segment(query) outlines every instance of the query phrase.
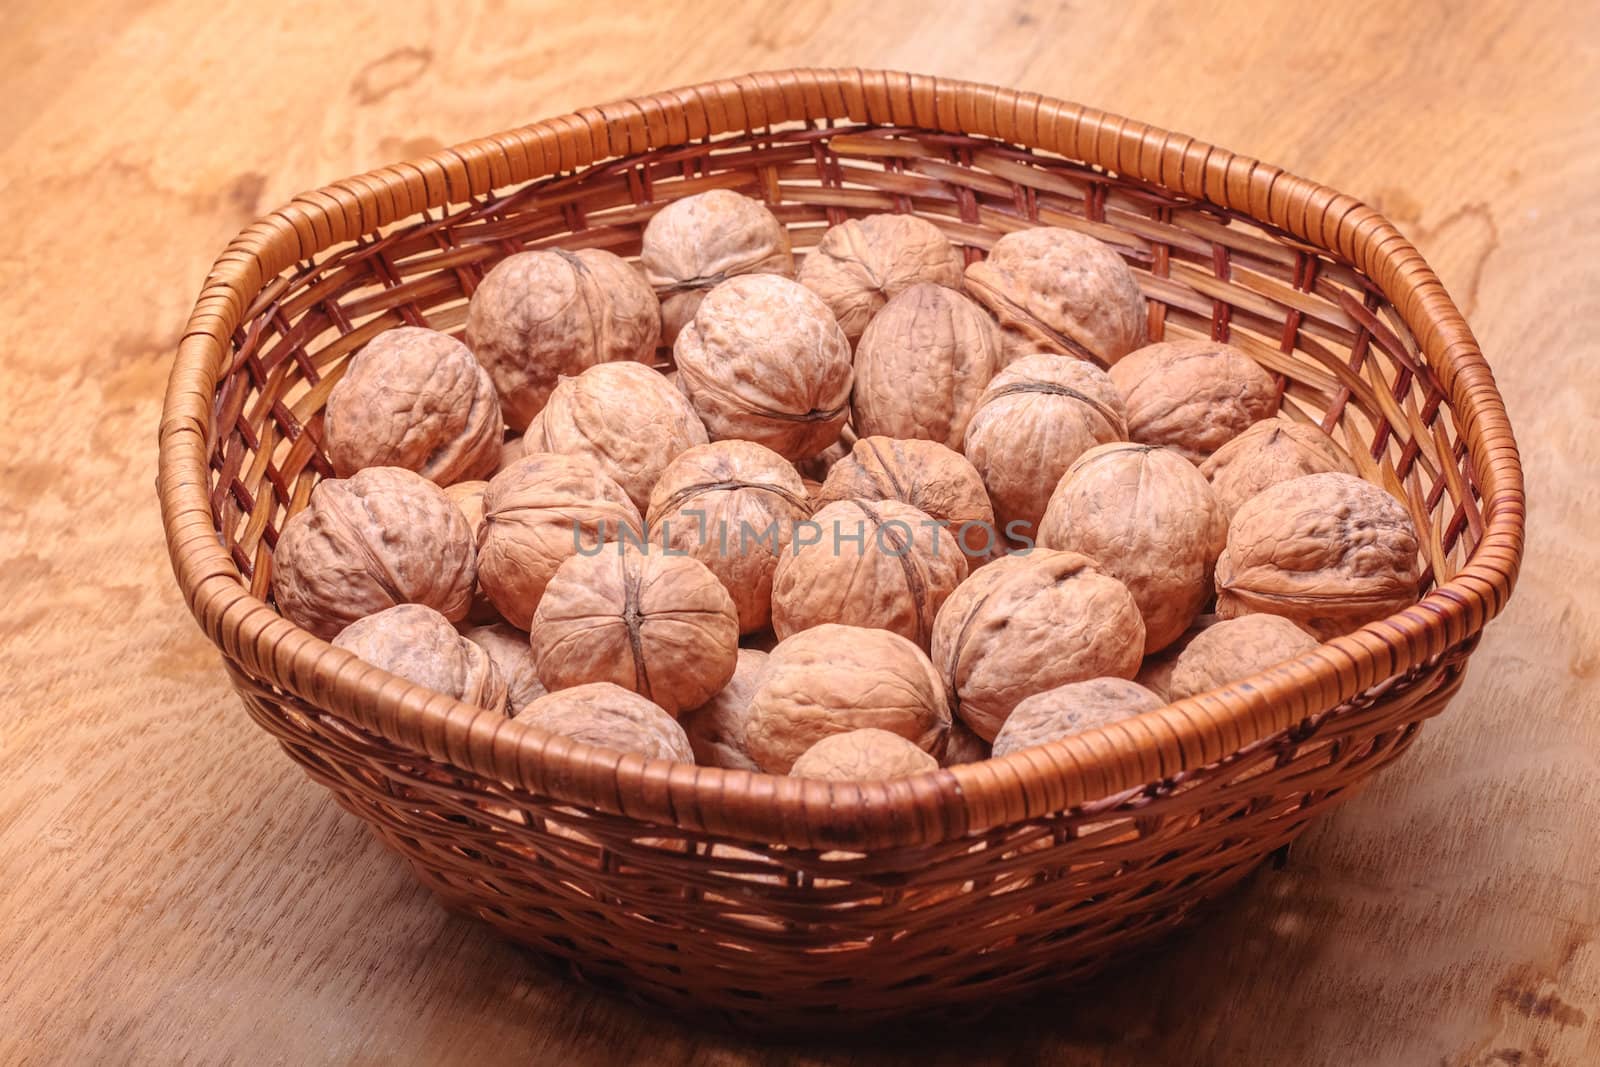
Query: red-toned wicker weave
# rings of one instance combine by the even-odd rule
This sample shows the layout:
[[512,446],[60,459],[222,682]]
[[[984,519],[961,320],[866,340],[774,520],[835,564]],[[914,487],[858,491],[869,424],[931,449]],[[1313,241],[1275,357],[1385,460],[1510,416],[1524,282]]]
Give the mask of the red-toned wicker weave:
[[[411,865],[444,902],[597,979],[657,1004],[755,1026],[826,1026],[1008,999],[1028,987],[1074,979],[1182,922],[1402,751],[1458,689],[1467,653],[1511,592],[1523,544],[1524,499],[1516,446],[1491,375],[1467,326],[1416,250],[1374,211],[1336,192],[1192,139],[1037,95],[943,79],[861,70],[799,70],[742,77],[579,111],[340,182],[299,197],[243,231],[210,273],[179,349],[161,426],[160,498],[176,577],[201,627],[216,643],[251,716]],[[409,685],[292,626],[265,602],[277,532],[329,469],[319,441],[322,406],[348,355],[379,331],[405,322],[459,332],[470,291],[497,260],[524,247],[602,247],[635,256],[644,222],[667,201],[718,186],[765,199],[804,251],[829,223],[878,211],[914,212],[935,222],[974,260],[1007,230],[1036,225],[1071,226],[1111,243],[1132,263],[1149,298],[1151,336],[1210,335],[1243,347],[1284,380],[1286,411],[1334,432],[1368,476],[1409,503],[1424,538],[1429,593],[1417,605],[1227,689],[1010,757],[880,783],[834,784],[659,762],[589,748]]]

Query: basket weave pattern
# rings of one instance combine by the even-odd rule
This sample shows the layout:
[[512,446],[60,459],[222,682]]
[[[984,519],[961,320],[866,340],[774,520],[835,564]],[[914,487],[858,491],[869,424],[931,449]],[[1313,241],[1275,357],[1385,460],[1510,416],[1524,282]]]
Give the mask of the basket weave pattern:
[[[681,1011],[715,1012],[739,1024],[813,1025],[849,1003],[853,1022],[956,1004],[983,1005],[1030,986],[1071,979],[1180,923],[1400,753],[1455,692],[1477,634],[1509,597],[1523,543],[1522,473],[1500,399],[1470,332],[1416,251],[1379,216],[1350,198],[1194,140],[1030,94],[910,75],[844,70],[762,74],[580,111],[306,193],[242,233],[212,270],[181,345],[162,424],[160,495],[177,579],[255,721],[400,855],[442,900],[596,979]],[[936,223],[973,261],[1007,231],[1032,225],[1070,226],[1110,243],[1130,261],[1150,302],[1150,337],[1211,336],[1242,347],[1282,380],[1285,414],[1321,425],[1346,446],[1365,476],[1407,502],[1422,534],[1429,595],[1418,605],[1228,689],[1035,750],[886,783],[829,784],[670,764],[592,749],[414,687],[291,626],[266,605],[276,534],[330,469],[320,444],[321,410],[349,355],[384,328],[416,324],[460,333],[470,292],[497,260],[522,249],[598,247],[635,257],[645,221],[671,199],[725,186],[766,201],[803,252],[845,217],[911,211]]]

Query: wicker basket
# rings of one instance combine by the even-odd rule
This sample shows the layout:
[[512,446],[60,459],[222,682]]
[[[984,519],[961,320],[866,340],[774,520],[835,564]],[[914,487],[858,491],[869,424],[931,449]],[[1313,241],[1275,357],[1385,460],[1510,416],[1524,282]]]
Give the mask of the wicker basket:
[[[1349,197],[1192,139],[1028,93],[928,77],[860,70],[801,70],[741,77],[579,111],[337,183],[298,197],[242,232],[209,274],[178,352],[161,425],[159,490],[174,571],[196,619],[217,646],[252,718],[410,864],[442,901],[594,979],[659,1005],[761,1027],[857,1025],[910,1012],[987,1004],[1037,985],[1072,980],[1181,923],[1403,751],[1455,692],[1478,633],[1509,597],[1522,551],[1524,504],[1518,455],[1494,381],[1465,322],[1415,249],[1380,216]],[[829,225],[856,214],[911,211],[934,221],[975,260],[1004,232],[1037,224],[1078,228],[1124,253],[1150,299],[1151,336],[1210,335],[1243,347],[1284,381],[1286,411],[1335,433],[1369,478],[1407,501],[1424,536],[1428,594],[1415,606],[1236,685],[1039,749],[884,783],[830,784],[651,761],[576,744],[407,684],[292,626],[265,603],[276,534],[330,470],[320,444],[321,408],[348,355],[379,331],[405,323],[459,331],[468,293],[498,259],[527,247],[600,247],[635,256],[644,222],[665,202],[718,186],[765,199],[803,250]]]

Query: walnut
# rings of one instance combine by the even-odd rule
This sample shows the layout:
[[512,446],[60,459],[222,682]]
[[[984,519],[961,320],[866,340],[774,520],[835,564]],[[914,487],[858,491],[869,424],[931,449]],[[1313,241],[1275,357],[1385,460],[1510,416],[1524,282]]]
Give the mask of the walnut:
[[959,292],[938,285],[918,284],[895,296],[872,320],[857,345],[851,419],[857,434],[932,440],[958,450],[979,398],[1000,365],[1000,333],[981,308]]
[[1066,684],[1029,697],[1019,702],[995,738],[992,754],[998,757],[1116,722],[1163,706],[1163,699],[1142,685],[1121,678],[1107,677]]
[[963,722],[958,718],[953,718],[945,753],[940,764],[946,767],[969,763],[979,762],[991,758],[991,745],[975,733]]
[[1278,411],[1280,394],[1276,380],[1246,354],[1235,347],[1216,341],[1179,340],[1148,345],[1133,352],[1110,368],[1110,376],[1123,396],[1131,441],[1172,447],[1196,465],[1254,423],[1272,417]]
[[856,437],[847,425],[841,433],[841,437],[815,456],[794,462],[794,466],[804,479],[820,483],[825,480],[834,465],[850,453]]
[[403,326],[380,333],[352,357],[326,400],[323,444],[336,476],[347,477],[365,467],[390,466],[410,469],[441,485],[485,477],[496,468],[501,448],[502,422],[498,397],[489,376],[466,346],[443,332]]
[[1093,446],[1126,439],[1126,422],[1121,398],[1107,374],[1082,361],[1062,356],[1038,354],[1021,357],[991,380],[967,429],[963,450],[984,481],[1006,538],[1016,541],[1031,538],[1053,490],[1071,462]]
[[708,442],[706,430],[686,398],[658,372],[640,363],[610,363],[593,366],[575,377],[563,377],[528,431],[529,447],[542,451],[588,455],[626,491],[640,511],[648,506],[651,490],[663,469],[682,451]]
[[823,301],[801,285],[777,275],[745,275],[728,280],[709,292],[674,346],[680,386],[702,419],[712,439],[739,438],[756,441],[794,461],[816,455],[837,440],[847,417],[852,378],[851,349]]
[[535,700],[515,717],[515,721],[586,744],[652,758],[693,763],[694,757],[687,736],[673,717],[641,695],[610,683],[596,682],[549,693]]
[[921,510],[898,501],[843,500],[826,505],[796,535],[793,551],[780,558],[773,581],[772,626],[780,638],[828,622],[887,629],[911,640],[925,651],[931,639],[934,619],[942,603],[967,575],[967,562],[955,537]]
[[834,464],[820,490],[812,496],[818,506],[842,500],[858,499],[869,501],[897,500],[919,509],[954,533],[971,567],[992,554],[999,544],[989,495],[978,472],[965,457],[934,441],[892,439],[878,436],[859,439],[847,458]]
[[968,265],[965,274],[966,289],[995,315],[1001,324],[1006,360],[1041,349],[1109,366],[1145,342],[1147,307],[1133,273],[1117,252],[1103,242],[1069,229],[1039,227],[1007,233],[995,243],[986,260]]
[[946,601],[935,623],[931,657],[953,698],[954,712],[981,737],[991,742],[1017,703],[1029,696],[1071,682],[1100,677],[1131,678],[1139,668],[1145,629],[1134,597],[1122,583],[1096,569],[1091,559],[1076,553],[1037,549],[1001,558],[975,571]]
[[1167,699],[1174,701],[1200,694],[1250,676],[1277,664],[1297,657],[1317,646],[1317,641],[1289,620],[1276,615],[1253,614],[1218,622],[1195,635],[1175,661],[1167,687]]
[[907,776],[937,769],[939,764],[935,758],[906,738],[877,728],[863,728],[830,735],[819,740],[794,761],[789,776],[837,781],[879,780]]
[[1101,570],[1126,584],[1138,605],[1145,625],[1145,656],[1177,640],[1211,597],[1213,568],[1226,542],[1227,521],[1204,476],[1175,449],[1115,442],[1093,448],[1074,461],[1056,487],[1037,534],[1040,546],[1078,552],[1094,559]]
[[825,300],[852,343],[862,336],[869,322],[893,298],[920,282],[958,288],[962,283],[964,263],[962,255],[935,225],[921,217],[903,214],[881,214],[847,220],[826,230],[814,251],[805,257],[800,266],[798,280]]
[[936,757],[942,751],[951,720],[942,682],[922,651],[905,638],[885,630],[825,624],[788,637],[775,648],[758,678],[747,716],[745,736],[748,755],[767,773],[786,774],[805,751],[825,736],[873,726],[906,738]]
[[668,465],[655,485],[648,511],[649,540],[704,562],[722,582],[734,600],[742,633],[757,631],[769,626],[773,577],[780,557],[788,550],[796,526],[810,516],[810,501],[800,476],[784,458],[757,443],[729,439],[689,449]]
[[277,606],[286,618],[320,637],[330,638],[355,620],[401,603],[421,603],[435,609],[454,622],[467,616],[476,575],[471,532],[461,511],[437,485],[406,469],[370,466],[347,479],[324,480],[315,487],[306,508],[287,520],[275,546],[272,587]]
[[[483,496],[488,483],[484,481],[465,481],[446,486],[444,490],[447,496],[455,502],[467,520],[474,547],[483,522]],[[499,614],[492,603],[483,592],[480,584],[475,583],[473,598],[467,618],[471,622],[491,623],[499,619]]]
[[740,647],[732,679],[706,703],[682,714],[680,721],[689,738],[697,762],[703,765],[752,771],[761,770],[746,752],[745,723],[758,678],[768,659],[767,652]]
[[527,442],[524,435],[513,435],[507,437],[503,443],[499,461],[493,473],[500,473],[527,453]]
[[528,629],[546,585],[562,562],[583,549],[592,551],[603,542],[628,536],[643,540],[643,522],[626,492],[589,457],[535,452],[493,477],[484,496],[485,521],[478,535],[478,577],[483,590],[506,621],[520,629]]
[[1245,501],[1272,485],[1310,474],[1338,472],[1353,475],[1358,473],[1354,464],[1334,440],[1318,428],[1281,417],[1256,423],[1214,452],[1201,466],[1202,473],[1210,480],[1217,498],[1230,519]]
[[508,257],[491,269],[470,297],[466,325],[466,343],[494,380],[506,422],[515,430],[523,430],[546,402],[561,375],[574,375],[595,364],[624,360],[648,362],[653,359],[659,338],[659,311],[653,294],[635,269],[614,254],[595,248],[572,252],[561,250],[523,252]]
[[350,623],[331,642],[368,663],[429,689],[487,709],[504,712],[507,705],[507,683],[485,650],[460,635],[442,614],[422,604],[399,604]]
[[1226,547],[1216,566],[1217,614],[1225,620],[1257,611],[1284,616],[1324,641],[1403,609],[1417,599],[1421,570],[1418,533],[1407,509],[1386,491],[1352,475],[1325,472],[1276,484],[1242,504],[1230,522]]
[[530,633],[541,681],[550,691],[602,680],[639,692],[673,715],[705,703],[730,680],[735,669],[738,643],[738,622],[732,599],[714,574],[697,560],[656,550],[645,551],[620,543],[602,546],[595,555],[577,554],[566,560],[549,581],[535,613]]
[[495,623],[474,627],[463,631],[463,636],[486,652],[504,679],[507,687],[507,709],[512,716],[518,714],[547,690],[538,679],[536,663],[528,634],[505,623]]
[[705,293],[730,277],[752,274],[772,274],[794,278],[795,268],[787,229],[760,201],[723,189],[715,189],[671,202],[652,217],[642,235],[640,262],[646,278],[660,298],[662,340],[669,345],[694,317]]
[[1171,675],[1179,657],[1196,636],[1220,620],[1213,614],[1204,614],[1197,617],[1179,638],[1155,654],[1146,657],[1133,680],[1166,700],[1170,700],[1169,692]]

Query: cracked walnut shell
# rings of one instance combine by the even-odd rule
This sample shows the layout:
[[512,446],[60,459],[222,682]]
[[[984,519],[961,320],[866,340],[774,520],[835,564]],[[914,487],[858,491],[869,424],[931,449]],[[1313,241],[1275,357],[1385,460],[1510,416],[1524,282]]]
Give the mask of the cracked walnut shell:
[[1000,367],[1000,334],[985,312],[965,295],[939,285],[917,284],[898,294],[871,320],[856,349],[851,421],[857,435],[932,440],[958,450],[981,394]]
[[1332,438],[1317,427],[1280,417],[1257,423],[1215,451],[1201,466],[1201,472],[1208,478],[1219,501],[1230,518],[1246,500],[1275,484],[1312,474],[1337,472],[1354,475],[1358,473],[1353,462]]
[[859,499],[869,501],[897,500],[925,512],[927,516],[946,525],[962,547],[970,567],[989,557],[998,547],[992,505],[980,474],[964,456],[936,442],[863,436],[848,455],[832,466],[822,487],[812,496],[820,506],[840,500]]
[[346,479],[329,479],[316,484],[306,508],[289,519],[282,529],[273,556],[272,588],[277,606],[286,618],[322,638],[330,638],[358,619],[401,603],[420,603],[433,608],[453,622],[465,618],[471,602],[476,572],[470,527],[460,509],[438,486],[407,469],[371,466]]
[[1155,652],[1179,638],[1211,597],[1213,568],[1226,542],[1227,520],[1202,474],[1174,449],[1117,442],[1093,448],[1076,459],[1056,487],[1039,528],[1038,543],[1046,548],[1076,551],[1094,559],[1101,570],[1123,582],[1134,596],[1145,624],[1144,656]]
[[562,375],[576,375],[592,365],[616,361],[652,361],[659,338],[659,311],[653,292],[634,268],[610,252],[588,248],[573,252],[559,250],[523,252],[507,257],[488,272],[470,298],[466,323],[466,343],[494,381],[506,423],[520,432],[542,408]]
[[1113,247],[1077,231],[1060,228],[1038,227],[1007,233],[996,242],[985,260],[968,265],[965,274],[966,289],[995,315],[1001,325],[1006,358],[1041,350],[1075,357],[1108,367],[1145,342],[1147,307],[1133,273]]
[[659,297],[662,340],[670,346],[693,317],[707,292],[730,277],[751,274],[775,274],[793,279],[796,273],[787,229],[762,202],[725,189],[715,189],[670,202],[651,218],[642,235],[640,262],[646,279]]
[[515,721],[586,744],[651,758],[693,763],[694,757],[687,736],[675,719],[643,696],[613,684],[596,682],[549,693],[535,700],[514,717]]
[[1096,569],[1092,560],[1078,553],[1039,549],[1007,556],[980,568],[947,599],[935,623],[931,658],[952,697],[953,711],[979,736],[992,742],[1007,718],[1022,699],[1063,684],[1099,677],[1132,678],[1140,666],[1145,629],[1134,597],[1122,583]]
[[802,260],[797,279],[826,302],[852,343],[861,338],[873,317],[899,294],[920,283],[959,288],[962,283],[964,261],[961,254],[936,225],[918,216],[903,214],[881,214],[847,220],[826,230],[816,248]]
[[1264,614],[1251,614],[1232,619],[1219,621],[1196,634],[1177,657],[1167,682],[1167,698],[1174,701],[1200,694],[1250,676],[1285,661],[1295,658],[1316,647],[1318,642],[1293,622],[1280,616]]
[[1020,701],[995,738],[993,754],[998,757],[1120,721],[1163,706],[1162,698],[1142,685],[1122,678],[1098,678],[1059,686]]
[[852,379],[851,346],[823,302],[800,284],[776,275],[748,275],[733,278],[710,291],[678,338],[674,349],[680,384],[714,440],[740,438],[763,444],[792,461],[814,457],[836,441],[847,418]]
[[697,762],[702,765],[759,772],[760,768],[748,754],[745,736],[745,725],[758,678],[768,659],[768,653],[754,649],[739,648],[734,672],[729,681],[706,703],[682,714],[679,720],[689,738]]
[[347,477],[365,467],[388,466],[411,469],[439,485],[484,478],[496,468],[501,450],[502,419],[497,394],[489,376],[465,345],[444,333],[415,327],[397,327],[377,335],[352,357],[327,398],[324,421],[324,448],[337,477]]
[[348,651],[368,663],[402,677],[418,685],[480,707],[504,713],[507,707],[507,683],[487,651],[461,635],[441,613],[421,604],[400,604],[353,622],[334,637],[332,644]]
[[1110,369],[1110,377],[1123,395],[1130,440],[1173,448],[1196,465],[1251,425],[1273,416],[1279,408],[1279,388],[1273,377],[1240,349],[1217,341],[1178,340],[1147,345],[1129,354]]
[[763,771],[786,775],[800,756],[826,736],[869,727],[882,729],[905,738],[936,757],[942,751],[951,722],[942,682],[924,654],[911,641],[885,630],[825,624],[788,637],[774,649],[758,678],[745,723],[747,753]]
[[738,645],[738,622],[732,600],[715,575],[697,560],[656,549],[647,552],[616,542],[601,547],[596,554],[577,554],[565,561],[550,580],[536,610],[530,632],[541,682],[552,691],[597,681],[610,682],[639,693],[673,715],[705,703],[730,680],[735,669]]
[[1417,599],[1421,570],[1418,533],[1407,509],[1389,493],[1355,476],[1325,472],[1278,483],[1244,502],[1231,520],[1226,547],[1216,566],[1217,614],[1225,619],[1258,611],[1283,616],[1325,641],[1408,606]]
[[937,769],[938,761],[910,740],[884,730],[869,727],[831,735],[818,741],[794,761],[789,776],[836,781],[881,780],[912,775]]

